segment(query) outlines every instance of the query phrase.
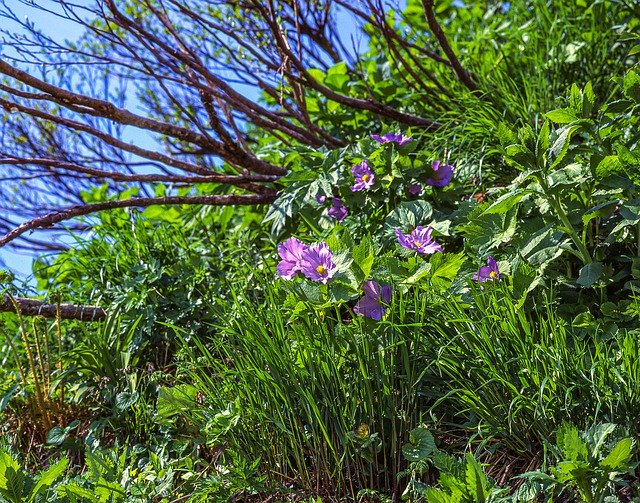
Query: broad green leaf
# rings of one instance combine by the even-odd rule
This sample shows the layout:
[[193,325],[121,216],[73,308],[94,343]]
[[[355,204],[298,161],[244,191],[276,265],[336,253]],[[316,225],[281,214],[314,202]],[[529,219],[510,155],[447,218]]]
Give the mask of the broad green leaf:
[[574,426],[568,423],[563,423],[558,429],[556,435],[556,443],[563,453],[565,459],[569,461],[587,460],[589,454],[586,442],[581,438],[579,430]]
[[392,212],[387,216],[386,222],[388,229],[392,231],[397,228],[406,233],[418,226],[426,226],[428,223],[433,211],[432,205],[425,201],[417,200],[402,203]]
[[554,168],[560,164],[566,155],[569,147],[572,134],[581,126],[573,125],[571,126],[566,126],[558,130],[558,135],[548,152],[548,158],[551,163],[551,168]]
[[613,175],[624,173],[623,167],[618,155],[610,155],[603,158],[598,164],[596,168],[596,176],[601,179]]
[[563,108],[551,111],[545,114],[545,117],[557,124],[567,124],[579,119],[575,112],[572,108]]
[[133,406],[137,401],[139,397],[138,391],[130,392],[124,391],[117,394],[114,403],[116,410],[123,412]]
[[373,247],[369,238],[365,237],[359,243],[354,246],[352,254],[354,262],[359,266],[366,278],[369,276],[375,255]]
[[585,86],[582,93],[582,106],[583,110],[582,113],[582,117],[589,118],[592,112],[595,105],[595,94],[591,82],[588,82]]
[[604,445],[608,437],[616,430],[617,426],[612,423],[601,423],[593,426],[586,430],[583,435],[584,440],[586,441],[591,451],[591,455],[598,458],[600,450]]
[[618,204],[620,204],[620,200],[616,198],[616,200],[604,202],[593,207],[586,211],[582,216],[583,224],[587,224],[590,221],[595,218],[601,218],[610,216],[613,212]]
[[465,476],[467,491],[471,496],[473,501],[479,503],[485,503],[489,494],[489,482],[480,465],[471,453],[467,453],[465,456]]
[[24,493],[25,477],[20,467],[16,468],[12,465],[6,466],[4,471],[0,472],[0,495],[1,495],[12,503],[22,503]]
[[519,201],[530,193],[530,190],[518,189],[513,192],[509,192],[501,196],[483,211],[482,215],[497,214],[501,214],[507,212],[516,205]]
[[623,82],[624,92],[626,97],[632,100],[636,103],[640,103],[640,75],[633,70],[629,70],[625,76]]
[[584,287],[589,287],[595,284],[599,280],[602,275],[604,268],[603,264],[599,262],[593,262],[588,264],[581,268],[576,283]]
[[583,461],[560,461],[552,471],[560,483],[572,482],[576,480],[583,480],[592,477],[592,470],[589,464]]
[[412,430],[409,435],[409,442],[402,446],[402,451],[406,460],[413,462],[428,459],[437,449],[433,436],[427,428],[423,427],[419,427]]
[[429,275],[432,287],[440,291],[445,291],[449,289],[452,283],[466,259],[464,252],[456,254],[437,253],[433,255],[429,261],[430,266]]
[[454,499],[454,497],[446,494],[445,492],[439,489],[433,488],[429,488],[424,492],[424,496],[427,503],[459,503],[463,500],[459,499]]
[[629,462],[633,456],[634,452],[633,450],[634,444],[633,440],[631,438],[627,437],[616,443],[616,444],[609,454],[600,462],[600,466],[608,469],[611,471],[625,471],[629,469]]

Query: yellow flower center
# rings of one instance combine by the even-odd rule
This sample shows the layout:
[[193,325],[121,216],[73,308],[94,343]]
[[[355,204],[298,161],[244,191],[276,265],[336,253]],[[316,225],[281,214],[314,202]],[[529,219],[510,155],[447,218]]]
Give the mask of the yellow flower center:
[[415,241],[414,240],[414,245],[417,249],[418,248],[422,247],[422,243]]
[[499,274],[495,271],[491,271],[489,274],[490,278],[492,279],[496,279],[498,275]]
[[370,176],[369,174],[365,174],[362,176],[362,180],[365,182],[367,182],[369,180]]
[[316,271],[319,273],[317,274],[325,274],[326,270],[325,266],[321,265],[319,265],[316,267]]

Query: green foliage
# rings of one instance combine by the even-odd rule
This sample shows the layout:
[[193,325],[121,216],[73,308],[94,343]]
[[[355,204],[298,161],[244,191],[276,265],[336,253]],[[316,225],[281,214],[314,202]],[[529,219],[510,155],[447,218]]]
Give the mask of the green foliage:
[[[340,61],[308,72],[319,83],[352,99],[376,99],[394,109],[438,120],[437,131],[415,127],[400,131],[414,139],[405,145],[375,142],[370,133],[399,132],[398,126],[327,98],[310,88],[298,91],[313,124],[346,144],[333,150],[288,144],[257,125],[247,125],[257,156],[289,169],[277,183],[279,197],[268,209],[160,207],[109,212],[88,220],[94,231],[68,251],[40,260],[35,267],[39,287],[74,301],[108,307],[110,316],[100,324],[58,326],[59,360],[44,373],[49,357],[28,355],[29,349],[50,340],[3,313],[2,380],[0,414],[34,392],[39,379],[52,383],[40,400],[55,394],[72,413],[57,415],[46,430],[48,444],[72,455],[84,451],[84,472],[69,466],[65,457],[34,477],[7,453],[1,453],[0,493],[7,502],[53,498],[66,502],[163,501],[189,493],[191,501],[237,500],[242,497],[307,498],[311,501],[368,498],[438,502],[507,501],[506,489],[497,487],[479,462],[496,453],[518,454],[521,460],[556,460],[549,470],[525,474],[530,484],[512,497],[532,500],[542,487],[555,497],[575,490],[584,501],[609,501],[635,467],[635,442],[640,414],[640,300],[640,162],[638,45],[638,8],[622,1],[504,2],[437,2],[436,13],[457,56],[481,91],[468,89],[451,68],[424,57],[423,50],[440,51],[418,0],[410,0],[405,8],[387,12],[388,27],[406,42],[391,48],[371,26],[364,27],[370,46],[354,66]],[[278,243],[291,235],[306,243],[325,242],[331,251],[336,273],[326,284],[298,276],[291,281],[273,277]],[[474,437],[460,459],[444,453],[422,423],[426,420]],[[400,246],[395,230],[406,233],[428,225],[445,252],[424,255]],[[391,302],[379,299],[380,321],[355,314],[367,280],[392,287]],[[354,192],[353,166],[367,160],[376,180],[370,189]],[[432,186],[435,160],[455,166],[451,184]],[[495,257],[501,275],[480,284],[473,280],[490,257]],[[329,215],[328,201],[339,196],[350,214],[339,223]],[[85,194],[86,201],[100,202],[112,197],[107,185]],[[397,61],[400,53],[413,62],[411,71]],[[624,421],[629,435],[608,425]],[[244,10],[229,7],[228,16],[243,16]],[[265,105],[276,105],[277,96],[264,96]],[[130,5],[129,14],[140,15],[139,6]],[[158,185],[158,195],[175,190]]]
[[[597,424],[582,432],[572,425],[565,423],[556,431],[556,444],[549,447],[557,463],[549,469],[549,475],[540,471],[525,473],[521,477],[539,485],[546,496],[545,501],[550,500],[551,496],[569,488],[575,490],[583,503],[599,503],[620,501],[615,495],[615,488],[629,486],[623,476],[634,473],[637,466],[637,452],[634,439],[625,434],[624,430],[611,423]],[[523,487],[520,492],[531,491],[531,488]]]

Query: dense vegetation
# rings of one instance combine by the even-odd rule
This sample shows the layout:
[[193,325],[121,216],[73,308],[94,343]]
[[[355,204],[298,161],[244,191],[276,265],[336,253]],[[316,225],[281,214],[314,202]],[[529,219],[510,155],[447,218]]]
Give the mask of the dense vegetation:
[[[142,210],[122,206],[78,219],[72,248],[33,261],[37,292],[49,303],[69,302],[105,308],[105,320],[76,321],[11,312],[0,313],[0,501],[116,502],[241,501],[410,501],[415,502],[640,501],[640,298],[640,67],[639,4],[618,0],[552,2],[531,0],[520,2],[438,2],[434,9],[439,25],[427,14],[433,3],[409,1],[403,11],[374,10],[362,29],[368,43],[354,66],[340,60],[307,71],[322,87],[283,85],[282,93],[304,101],[307,120],[333,142],[294,141],[250,116],[243,126],[256,159],[287,170],[261,182],[274,193],[270,204],[250,206],[153,205]],[[207,180],[181,188],[159,181],[137,188],[89,184],[78,191],[86,205],[117,201],[154,193],[156,198],[232,193]],[[25,295],[24,287],[6,271],[1,284],[8,301]],[[385,104],[400,115],[353,107],[343,96]],[[455,65],[444,44],[434,45],[435,26],[443,30],[457,57]],[[377,16],[390,19],[396,38],[382,32]],[[277,108],[278,96],[264,91],[260,104]],[[236,162],[224,157],[216,172],[229,174]],[[3,147],[18,134],[5,125]],[[435,57],[423,57],[421,45],[433,48]]]

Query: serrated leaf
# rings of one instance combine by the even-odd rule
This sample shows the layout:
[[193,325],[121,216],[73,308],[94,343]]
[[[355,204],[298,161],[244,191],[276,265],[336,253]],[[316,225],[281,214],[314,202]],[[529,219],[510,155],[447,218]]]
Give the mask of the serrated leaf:
[[611,471],[627,471],[629,468],[629,462],[633,456],[633,451],[634,443],[631,438],[627,437],[616,443],[616,444],[609,454],[600,462],[600,466],[608,469]]
[[586,442],[581,438],[579,430],[574,426],[564,422],[558,429],[556,433],[556,443],[563,453],[565,459],[570,461],[587,460],[589,454]]
[[429,261],[430,266],[429,275],[432,287],[440,291],[445,291],[449,289],[458,272],[466,260],[464,252],[453,254],[438,253],[433,255]]
[[589,118],[592,112],[595,105],[595,94],[591,82],[588,82],[585,86],[582,93],[582,106],[583,110],[582,113],[582,117]]
[[489,485],[488,480],[477,460],[471,454],[467,453],[465,456],[465,478],[467,491],[471,495],[472,501],[479,503],[485,503],[489,492]]
[[602,179],[609,176],[619,174],[625,172],[623,168],[622,164],[619,159],[618,155],[610,155],[604,157],[598,164],[596,168],[596,176]]
[[49,487],[64,473],[69,461],[65,456],[56,463],[52,465],[45,471],[41,473],[36,484],[31,491],[31,493],[28,501],[31,502],[35,501],[35,498],[40,495],[40,492]]
[[354,246],[352,254],[354,262],[359,266],[366,278],[369,276],[374,259],[374,252],[373,247],[369,238],[365,237],[358,244]]
[[570,145],[571,136],[580,126],[572,125],[574,126],[565,126],[558,131],[558,135],[548,152],[548,158],[551,163],[551,169],[559,165],[565,157]]

